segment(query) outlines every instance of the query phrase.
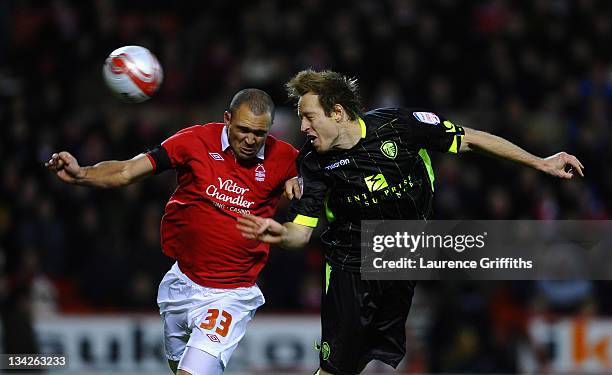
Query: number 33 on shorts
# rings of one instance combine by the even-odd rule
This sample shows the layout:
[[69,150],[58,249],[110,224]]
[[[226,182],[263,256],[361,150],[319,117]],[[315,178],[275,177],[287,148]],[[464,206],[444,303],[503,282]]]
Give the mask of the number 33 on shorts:
[[[207,313],[203,320],[200,322],[199,327],[205,330],[209,331],[213,331],[222,337],[226,337],[228,333],[233,319],[231,314],[225,310],[213,309],[208,309]],[[214,335],[208,334],[207,335],[211,341],[218,342],[218,338]],[[220,315],[222,317],[219,319]]]

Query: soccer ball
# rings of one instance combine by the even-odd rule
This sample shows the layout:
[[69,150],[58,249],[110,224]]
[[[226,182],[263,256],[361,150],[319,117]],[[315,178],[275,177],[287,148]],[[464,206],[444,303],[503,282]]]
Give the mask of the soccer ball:
[[126,102],[139,103],[148,100],[157,91],[161,84],[163,79],[163,71],[156,57],[146,48],[139,46],[124,46],[113,51],[106,60],[103,69],[103,76],[107,85],[116,96],[122,101]]

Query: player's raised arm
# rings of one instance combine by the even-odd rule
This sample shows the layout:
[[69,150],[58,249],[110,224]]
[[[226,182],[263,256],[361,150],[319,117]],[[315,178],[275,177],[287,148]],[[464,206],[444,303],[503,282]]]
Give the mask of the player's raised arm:
[[113,188],[128,185],[146,176],[153,174],[154,168],[148,158],[145,154],[140,154],[130,160],[120,161],[104,161],[92,166],[80,167],[75,157],[68,152],[64,151],[58,153],[54,153],[45,166],[55,173],[61,180],[67,183],[103,188]]
[[471,151],[478,151],[526,165],[544,172],[553,176],[569,179],[574,178],[574,171],[577,171],[580,176],[584,177],[583,170],[584,166],[575,156],[565,152],[561,152],[546,158],[540,158],[526,151],[520,147],[507,140],[489,133],[464,127],[465,135],[459,149],[460,152]]
[[281,224],[274,220],[269,218],[263,218],[251,215],[247,215],[238,219],[237,227],[245,238],[252,239],[257,239],[267,243],[276,244],[288,249],[298,249],[304,247],[309,241],[314,228],[289,222]]

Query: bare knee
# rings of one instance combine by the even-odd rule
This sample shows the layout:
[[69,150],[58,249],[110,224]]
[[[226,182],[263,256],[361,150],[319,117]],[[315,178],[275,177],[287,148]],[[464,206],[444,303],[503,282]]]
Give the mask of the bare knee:
[[184,370],[181,369],[180,368],[176,374],[177,375],[193,375],[188,372]]

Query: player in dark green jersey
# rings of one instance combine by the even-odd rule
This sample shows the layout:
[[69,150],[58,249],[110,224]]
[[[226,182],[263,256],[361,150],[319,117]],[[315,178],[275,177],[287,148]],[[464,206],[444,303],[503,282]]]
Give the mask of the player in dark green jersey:
[[420,109],[382,108],[362,113],[356,82],[332,71],[317,72],[309,70],[298,73],[287,85],[290,97],[298,99],[298,114],[301,120],[301,129],[310,140],[298,155],[298,169],[303,182],[302,198],[291,202],[288,222],[281,224],[273,220],[250,216],[239,219],[238,227],[246,238],[254,238],[288,248],[301,248],[307,244],[321,212],[325,210],[329,223],[321,238],[325,246],[326,267],[322,308],[322,339],[320,357],[320,374],[353,374],[361,372],[370,360],[377,359],[396,367],[405,354],[405,323],[411,303],[415,283],[410,281],[384,281],[360,280],[360,220],[426,219],[430,218],[434,186],[434,176],[427,150],[454,153],[476,150],[523,164],[560,178],[572,178],[576,173],[582,176],[583,166],[575,156],[562,152],[546,158],[537,157],[506,140],[488,133],[460,126],[436,113]]

